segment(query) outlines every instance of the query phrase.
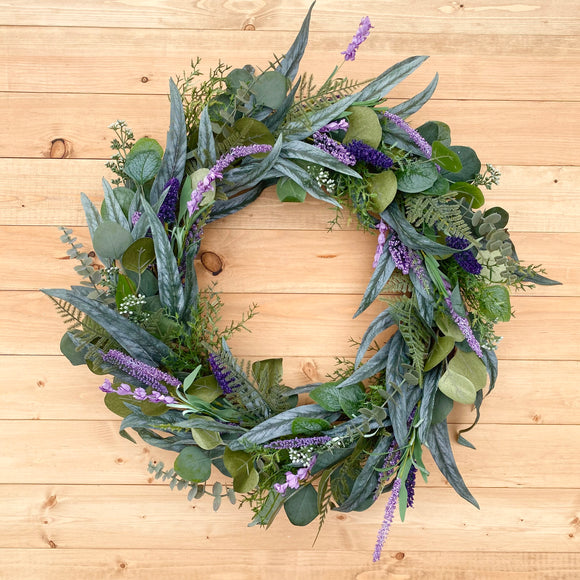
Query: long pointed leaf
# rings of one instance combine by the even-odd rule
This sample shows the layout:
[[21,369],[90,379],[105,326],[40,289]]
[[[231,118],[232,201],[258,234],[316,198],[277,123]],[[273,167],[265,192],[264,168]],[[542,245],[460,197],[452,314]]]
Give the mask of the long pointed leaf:
[[390,349],[391,347],[391,339],[369,360],[355,370],[353,374],[341,383],[336,386],[340,388],[355,384],[368,378],[381,371],[386,367]]
[[395,264],[389,251],[385,251],[381,256],[368,284],[360,304],[353,317],[355,318],[367,309],[379,295],[389,280],[395,269]]
[[207,105],[201,113],[199,125],[198,146],[197,157],[202,167],[209,168],[215,164],[216,160],[216,151],[212,128]]
[[418,426],[418,433],[419,439],[422,443],[426,440],[427,433],[431,426],[433,411],[435,400],[435,396],[438,390],[438,383],[441,372],[441,365],[440,365],[424,374],[423,381],[423,392],[421,404],[418,411],[420,420]]
[[130,224],[125,215],[122,208],[114,194],[112,187],[104,177],[102,180],[102,184],[109,217],[111,219],[128,231],[131,230]]
[[185,301],[181,278],[176,259],[164,228],[150,204],[144,199],[142,200],[145,216],[148,218],[155,249],[156,260],[158,276],[159,294],[162,305],[166,307],[170,314],[175,314],[182,316],[185,305]]
[[479,509],[479,505],[467,487],[457,467],[451,448],[446,419],[444,421],[432,426],[427,435],[425,443],[430,451],[437,466],[450,484],[460,496]]
[[81,200],[90,234],[92,239],[97,228],[103,221],[101,216],[99,212],[87,195],[81,192]]
[[334,171],[360,179],[360,175],[350,167],[339,161],[333,156],[319,148],[313,145],[308,144],[301,141],[291,141],[285,143],[282,150],[282,157],[292,159],[298,159],[306,161],[329,168]]
[[289,50],[281,60],[281,64],[277,68],[277,70],[291,81],[294,79],[298,71],[299,65],[308,42],[309,30],[311,15],[315,2],[313,2],[310,7],[296,38]]
[[195,253],[195,246],[193,245],[188,248],[185,259],[186,261],[185,292],[185,304],[183,314],[183,318],[185,322],[189,321],[192,310],[196,307],[198,299],[199,291],[196,273],[194,265]]
[[411,115],[418,111],[432,96],[437,86],[438,80],[438,74],[437,74],[425,89],[413,97],[390,108],[391,112],[403,118]]
[[358,366],[362,360],[374,338],[379,334],[394,324],[394,322],[390,314],[390,310],[388,308],[381,312],[371,323],[362,337],[355,361],[355,366]]
[[272,132],[276,131],[284,120],[287,113],[294,103],[294,99],[301,82],[301,76],[291,90],[286,96],[284,100],[278,109],[267,117],[263,121],[267,128]]
[[294,181],[310,194],[312,197],[336,206],[340,208],[340,203],[334,198],[324,192],[313,177],[306,171],[288,159],[279,159],[276,169],[283,175],[290,178]]
[[167,135],[167,140],[165,152],[162,161],[161,167],[152,186],[149,198],[151,205],[154,205],[157,201],[166,184],[170,179],[175,178],[182,181],[185,168],[187,152],[187,131],[184,111],[180,93],[173,80],[170,80],[170,96],[171,100],[170,117],[170,126]]
[[134,358],[153,366],[157,366],[163,359],[171,355],[171,350],[162,342],[143,329],[100,302],[90,299],[71,290],[61,289],[45,289],[41,291],[50,296],[64,300],[68,302],[89,316],[102,327]]

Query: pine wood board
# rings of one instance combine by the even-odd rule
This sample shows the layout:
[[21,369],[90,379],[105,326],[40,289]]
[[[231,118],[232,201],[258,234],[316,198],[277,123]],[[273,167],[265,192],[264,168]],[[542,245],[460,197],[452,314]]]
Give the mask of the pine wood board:
[[[0,384],[0,419],[31,420],[111,420],[115,416],[103,405],[103,395],[98,388],[103,378],[94,375],[84,366],[73,367],[63,356],[26,356],[4,356],[0,358],[3,380]],[[528,361],[500,360],[498,381],[495,390],[484,401],[480,424],[578,424],[580,409],[576,380],[580,369],[580,361]],[[330,357],[284,357],[284,383],[292,387],[323,381],[335,370],[335,360]],[[475,418],[470,406],[457,404],[448,419],[453,423],[469,423]]]
[[[361,231],[303,231],[254,229],[250,230],[218,229],[216,223],[206,227],[196,267],[200,289],[216,282],[220,292],[267,293],[294,293],[363,294],[372,273],[372,260],[376,247],[377,234]],[[76,260],[70,260],[66,253],[69,247],[60,241],[60,232],[52,227],[0,226],[0,247],[11,247],[13,251],[0,254],[0,271],[11,274],[0,279],[0,290],[34,290],[42,288],[67,287],[79,283],[80,279],[74,270]],[[562,282],[562,286],[540,286],[524,294],[539,296],[580,296],[580,260],[562,252],[562,248],[580,247],[580,234],[516,234],[512,237],[522,262],[542,264],[552,278]],[[92,250],[88,228],[74,228],[74,235],[88,253]],[[34,268],[23,266],[34,263]]]
[[468,578],[486,580],[576,580],[580,562],[580,555],[576,553],[551,553],[419,551],[395,551],[386,545],[379,563],[370,563],[370,550],[323,551],[314,549],[290,550],[275,554],[271,551],[255,549],[247,552],[230,546],[227,551],[228,558],[224,559],[221,549],[113,549],[78,549],[0,548],[0,565],[6,577],[17,577],[21,580],[60,580],[69,576],[81,580],[99,580],[121,576],[127,579],[149,580],[167,576],[176,576],[193,580],[240,580],[250,578],[254,580],[315,580],[331,577],[335,580],[370,580],[424,578],[431,580],[464,580]]
[[[12,138],[0,142],[0,157],[16,157],[37,158],[58,155],[62,157],[85,158],[107,158],[110,154],[109,144],[111,136],[107,127],[117,119],[126,120],[137,135],[145,135],[164,142],[169,119],[169,103],[165,95],[106,95],[31,93],[0,93],[0,124]],[[550,158],[556,160],[559,165],[576,165],[578,161],[575,148],[580,127],[580,102],[561,102],[557,104],[541,101],[475,101],[438,100],[431,101],[412,117],[412,124],[416,126],[431,119],[441,120],[453,127],[453,141],[457,144],[467,144],[476,150],[484,163],[490,162],[499,165],[537,165],[546,163],[546,151],[550,149]],[[539,133],[536,126],[529,119],[540,119],[551,130]]]
[[[239,30],[278,30],[281,34],[287,31],[288,43],[292,41],[310,5],[310,0],[294,2],[273,0],[233,3],[222,0],[210,3],[204,0],[189,3],[185,0],[163,0],[141,6],[137,9],[131,4],[110,4],[103,0],[94,1],[88,6],[81,0],[69,0],[64,6],[55,0],[33,0],[25,4],[13,3],[3,0],[0,4],[0,24],[20,26],[24,23],[30,26],[91,26],[121,28],[142,28],[185,29],[193,31],[217,28]],[[336,3],[330,0],[321,0],[317,4],[312,17],[311,30],[342,31],[351,36],[356,30],[361,17],[368,14],[375,28],[397,32],[484,34],[534,34],[551,35],[574,34],[580,29],[578,7],[574,0],[544,0],[529,4],[507,4],[498,0],[489,0],[484,3],[465,4],[455,2],[441,3],[434,0],[419,0],[412,4],[402,3],[386,4],[360,0],[336,8]]]
[[[254,294],[223,294],[222,324],[227,325],[231,320],[238,321],[252,303],[258,303],[260,314],[251,320],[251,334],[243,333],[233,337],[230,343],[235,356],[264,358],[283,356],[352,356],[353,350],[349,346],[349,337],[359,339],[382,305],[376,302],[353,322],[352,317],[360,301],[360,295]],[[499,348],[502,358],[521,360],[577,360],[580,328],[580,301],[575,297],[552,297],[516,296],[511,301],[517,315],[511,322],[498,324],[498,334],[504,336]],[[0,354],[22,355],[41,354],[59,354],[59,341],[65,329],[48,298],[40,293],[31,291],[1,291],[0,296],[0,326],[4,329],[0,339]],[[534,336],[533,342],[522,338]]]
[[[211,502],[204,499],[189,505],[182,492],[172,491],[166,486],[52,485],[1,485],[0,490],[0,548],[106,549],[119,550],[131,549],[178,550],[189,549],[229,551],[232,547],[252,555],[255,550],[267,552],[278,561],[293,551],[307,551],[314,556],[321,554],[342,554],[357,551],[366,552],[370,563],[377,533],[383,517],[384,501],[379,501],[367,511],[344,514],[330,512],[316,545],[311,547],[317,528],[316,524],[300,529],[294,527],[282,516],[267,530],[246,527],[251,512],[245,507],[225,505],[216,513],[212,512]],[[396,517],[385,549],[386,553],[444,550],[450,552],[554,553],[559,554],[578,553],[578,510],[580,495],[576,490],[512,489],[475,489],[481,506],[480,512],[458,497],[450,488],[416,488],[416,509],[408,510],[404,525]]]
[[[0,225],[55,225],[82,226],[86,224],[80,200],[80,191],[85,192],[98,206],[102,200],[102,178],[112,179],[102,160],[60,159],[30,159],[0,158]],[[576,184],[580,181],[580,166],[497,166],[502,174],[500,187],[485,192],[488,207],[500,205],[510,212],[510,232],[577,232],[580,218],[580,192]],[[333,208],[309,197],[303,204],[280,203],[273,187],[265,190],[258,200],[242,211],[212,224],[213,228],[253,229],[258,227],[268,229],[317,230],[327,231],[329,221],[336,215]],[[352,230],[357,228],[356,221],[348,220],[346,214],[341,221],[341,229]]]
[[[0,422],[0,443],[4,449],[10,449],[10,457],[4,457],[0,483],[103,484],[143,484],[154,480],[146,469],[150,460],[163,460],[167,466],[173,464],[175,453],[148,446],[136,436],[137,446],[118,435],[120,421],[80,421],[72,419],[64,421],[40,421],[4,420]],[[476,450],[454,444],[454,455],[469,488],[551,488],[572,489],[576,487],[580,472],[580,467],[575,459],[578,450],[572,445],[562,445],[563,441],[578,441],[580,437],[580,425],[515,425],[481,424],[465,436],[476,446]],[[425,453],[425,465],[430,474],[428,486],[448,486],[447,482],[435,466],[428,453]],[[450,424],[450,433],[454,434],[466,424]],[[552,461],[557,454],[558,462]],[[221,479],[218,473],[213,478]],[[419,486],[426,485],[420,480]]]
[[[116,29],[56,27],[3,27],[0,36],[0,57],[5,65],[0,72],[0,91],[14,92],[53,93],[167,94],[169,79],[189,69],[191,59],[202,58],[201,70],[204,74],[220,60],[236,68],[249,63],[265,68],[272,54],[283,54],[291,42],[287,35],[276,32],[213,30],[198,31],[193,41],[190,30],[173,30],[169,36],[166,30],[127,29],[120,35]],[[577,37],[569,36],[462,34],[445,34],[393,33],[390,27],[380,30],[377,25],[357,56],[356,63],[345,64],[340,74],[350,78],[363,80],[375,77],[392,64],[415,54],[430,54],[430,59],[390,94],[395,98],[407,98],[423,89],[438,72],[440,77],[434,99],[473,99],[516,100],[577,101],[580,85],[576,72],[580,44]],[[300,70],[322,82],[342,59],[341,53],[350,35],[319,31],[312,34]],[[125,56],[112,67],[109,62],[120,54]],[[479,66],[472,66],[476,58]]]

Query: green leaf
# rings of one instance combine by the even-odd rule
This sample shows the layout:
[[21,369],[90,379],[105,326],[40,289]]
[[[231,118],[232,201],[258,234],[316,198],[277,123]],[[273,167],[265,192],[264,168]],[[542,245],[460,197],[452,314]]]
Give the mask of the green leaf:
[[292,421],[292,435],[312,435],[331,428],[331,424],[327,421],[323,419],[299,417]]
[[438,313],[435,318],[435,321],[438,327],[445,336],[453,338],[455,342],[462,342],[465,338],[463,334],[456,323],[448,316],[442,313]]
[[454,401],[465,404],[474,404],[477,390],[472,382],[465,376],[449,368],[448,368],[439,381],[438,386],[439,390]]
[[198,137],[197,150],[197,157],[202,167],[210,167],[214,165],[217,157],[214,137],[208,110],[208,105],[203,110],[200,116]]
[[141,274],[155,261],[155,254],[154,243],[151,238],[141,238],[133,242],[124,253],[122,257],[122,264],[125,269]]
[[313,145],[300,141],[291,140],[284,143],[281,154],[283,158],[293,159],[297,159],[321,166],[334,171],[360,179],[361,176],[353,169],[340,161],[327,152]]
[[314,6],[314,1],[311,5],[299,31],[291,47],[279,61],[279,65],[276,70],[287,77],[291,81],[294,79],[298,71],[300,62],[308,42],[309,28],[312,10]]
[[405,118],[415,113],[428,101],[435,91],[438,81],[438,75],[436,72],[435,76],[425,89],[413,97],[392,107],[390,111],[400,117]]
[[276,193],[281,202],[296,202],[300,203],[305,201],[307,193],[301,186],[288,177],[283,177],[278,180],[276,187]]
[[207,481],[211,474],[211,467],[212,463],[210,458],[200,447],[188,446],[181,451],[175,460],[174,465],[174,469],[177,474],[184,479],[191,482],[198,483]]
[[434,163],[429,161],[416,161],[405,166],[396,173],[398,186],[399,190],[406,193],[418,193],[430,188],[435,183],[439,176],[437,169]]
[[143,138],[136,142],[127,156],[123,171],[137,184],[142,185],[154,178],[160,169],[162,164],[163,149],[155,139]]
[[89,198],[83,193],[81,193],[81,201],[85,215],[90,234],[92,240],[96,230],[98,226],[103,221],[99,212]]
[[[209,430],[201,428],[192,428],[191,430],[192,436],[197,445],[203,449],[208,450],[214,449],[220,445],[223,445],[223,441],[219,432],[214,430]],[[216,421],[208,417],[204,418],[207,422],[216,423]]]
[[446,146],[440,141],[437,140],[432,143],[432,153],[431,160],[438,164],[445,170],[456,173],[462,169],[462,163],[457,153]]
[[183,178],[187,156],[187,131],[184,111],[180,91],[172,80],[170,80],[170,97],[171,101],[170,112],[170,126],[167,134],[166,149],[156,178],[152,186],[149,196],[149,200],[152,205],[156,204],[164,189],[166,184],[170,179],[175,178],[181,182]]
[[352,417],[358,414],[358,411],[364,400],[364,391],[358,383],[339,388],[339,401],[342,409],[347,416]]
[[440,336],[437,341],[426,362],[424,368],[424,373],[430,370],[446,359],[453,349],[455,345],[455,338],[448,336]]
[[69,332],[66,332],[62,337],[60,343],[60,350],[62,354],[66,357],[73,366],[78,366],[86,364],[84,354],[84,349],[78,351],[76,345],[73,341]]
[[165,306],[170,314],[176,314],[181,317],[184,311],[185,301],[183,289],[181,282],[181,275],[170,243],[164,228],[154,211],[144,198],[142,201],[145,214],[149,221],[150,226],[155,248],[156,260],[158,275],[159,295],[162,305]]
[[[239,133],[239,145],[264,144],[274,146],[276,139],[265,124],[255,119],[248,117],[242,117],[233,124],[232,131]],[[251,156],[256,159],[262,159],[267,156],[267,152],[262,153],[256,153]]]
[[416,129],[422,137],[431,144],[437,141],[441,142],[445,146],[449,147],[451,143],[450,130],[449,126],[443,122],[435,121],[428,121]]
[[432,414],[431,419],[431,425],[435,425],[440,423],[445,420],[453,408],[454,404],[453,400],[451,399],[441,391],[437,389],[435,395]]
[[223,460],[226,468],[232,476],[235,491],[241,493],[247,493],[254,489],[258,484],[259,480],[259,475],[254,466],[252,456],[244,451],[232,451],[229,447],[225,447]]
[[118,308],[119,308],[124,298],[135,295],[136,287],[134,283],[128,276],[119,273],[118,277],[118,281],[116,290],[115,299]]
[[124,211],[115,195],[111,186],[105,178],[103,178],[102,183],[105,197],[102,205],[101,212],[104,218],[117,223],[126,230],[130,230],[129,222]]
[[394,323],[389,308],[381,312],[370,324],[362,337],[355,361],[355,366],[359,366],[363,358],[375,337],[380,333],[391,327]]
[[283,102],[289,86],[288,79],[281,73],[277,71],[266,71],[255,80],[254,84],[250,87],[250,91],[255,95],[257,103],[272,109],[277,109]]
[[317,493],[314,487],[310,484],[302,487],[284,502],[284,508],[289,521],[296,526],[305,526],[312,522],[318,516]]
[[390,253],[385,250],[380,257],[377,265],[372,274],[360,304],[353,317],[355,318],[367,309],[379,295],[389,280],[395,269],[395,264]]
[[450,362],[448,368],[453,371],[466,377],[474,386],[476,391],[484,388],[487,383],[487,370],[485,365],[479,357],[473,352],[464,352],[458,349]]
[[331,382],[318,386],[309,393],[310,398],[320,405],[323,408],[328,411],[341,411],[341,406],[339,398],[339,389],[336,388],[337,382]]
[[371,208],[375,212],[380,213],[386,209],[396,196],[397,190],[397,178],[394,172],[389,170],[380,173],[370,175],[368,179],[369,190],[373,196]]
[[488,209],[484,212],[484,217],[487,217],[493,214],[497,214],[500,218],[495,224],[496,229],[502,229],[506,227],[508,223],[509,219],[509,213],[502,207],[495,206]]
[[511,317],[511,304],[508,290],[504,286],[494,285],[485,287],[481,290],[480,307],[483,314],[487,317],[494,321],[498,320],[504,322],[508,322]]
[[133,243],[133,239],[131,233],[115,222],[111,221],[103,221],[97,227],[94,233],[93,240],[93,246],[96,253],[102,258],[115,259],[120,259],[129,246]]
[[240,88],[247,87],[254,81],[254,77],[247,69],[243,68],[234,69],[226,76],[225,81],[227,87],[230,92],[234,93]]
[[444,195],[449,192],[450,188],[450,184],[448,180],[444,178],[439,175],[437,179],[433,185],[427,189],[422,192],[421,191],[422,195],[433,196],[439,196]]
[[450,149],[457,154],[462,164],[462,169],[458,172],[449,172],[442,168],[441,175],[444,177],[453,182],[468,182],[473,180],[476,175],[481,171],[481,163],[474,150],[469,147],[461,146],[450,146]]
[[123,397],[122,397],[116,393],[106,393],[104,399],[105,406],[111,411],[117,415],[124,418],[130,415],[132,411],[123,403],[128,399]]
[[485,202],[484,196],[481,190],[475,185],[465,182],[457,182],[450,185],[450,191],[455,193],[455,197],[458,199],[462,199],[466,200],[470,207],[475,209],[481,207]]
[[378,147],[382,139],[382,130],[377,113],[372,107],[356,106],[347,108],[349,126],[342,143],[347,144],[354,140],[360,141],[374,148]]
[[216,379],[213,375],[203,377],[199,377],[194,380],[194,383],[187,387],[184,380],[184,387],[188,394],[192,395],[208,403],[211,403],[218,398],[223,395],[223,391],[219,386]]

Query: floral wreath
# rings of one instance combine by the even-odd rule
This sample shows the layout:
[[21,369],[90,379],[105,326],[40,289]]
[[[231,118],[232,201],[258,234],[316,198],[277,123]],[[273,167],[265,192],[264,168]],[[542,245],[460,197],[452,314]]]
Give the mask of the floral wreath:
[[[553,284],[537,266],[521,266],[507,230],[508,212],[497,206],[483,211],[483,191],[498,183],[500,173],[489,163],[484,170],[473,148],[452,145],[448,125],[432,120],[415,129],[404,120],[423,106],[435,91],[437,77],[419,94],[395,106],[382,106],[388,92],[427,59],[417,55],[394,65],[373,80],[360,83],[338,76],[339,65],[320,87],[306,74],[295,80],[308,37],[311,8],[290,51],[259,73],[250,65],[233,70],[221,64],[200,82],[199,58],[189,72],[170,82],[171,117],[165,152],[155,139],[137,139],[123,120],[114,123],[113,158],[107,165],[117,176],[111,183],[103,179],[104,199],[99,211],[83,193],[82,201],[98,265],[66,227],[61,235],[83,281],[69,290],[45,290],[69,325],[60,348],[73,365],[86,364],[93,373],[113,375],[101,385],[107,407],[123,418],[119,433],[135,443],[129,428],[149,444],[178,453],[172,469],[153,461],[148,470],[180,489],[187,489],[190,501],[210,494],[217,510],[224,497],[250,505],[254,524],[269,526],[282,507],[291,523],[303,527],[318,517],[321,526],[329,510],[365,510],[386,493],[390,493],[373,558],[378,560],[397,506],[402,520],[413,503],[416,472],[428,479],[421,453],[425,445],[443,475],[459,495],[477,507],[454,462],[446,419],[455,403],[474,405],[478,417],[485,390],[493,390],[497,375],[495,323],[512,318],[509,288],[521,289],[534,284]],[[354,362],[343,360],[328,382],[291,389],[282,384],[282,358],[245,363],[235,360],[226,341],[254,315],[253,307],[237,324],[219,325],[220,296],[212,287],[199,291],[194,265],[205,225],[242,209],[273,184],[281,202],[302,202],[308,194],[337,207],[337,221],[344,206],[357,217],[360,227],[378,232],[373,272],[355,317],[380,298],[387,304],[361,337]],[[366,16],[343,56],[349,62],[373,28]],[[376,344],[376,336],[394,325],[398,329],[385,345]],[[228,480],[208,485],[213,466]],[[312,402],[296,406],[301,393],[307,393]],[[459,444],[472,446],[459,432]]]

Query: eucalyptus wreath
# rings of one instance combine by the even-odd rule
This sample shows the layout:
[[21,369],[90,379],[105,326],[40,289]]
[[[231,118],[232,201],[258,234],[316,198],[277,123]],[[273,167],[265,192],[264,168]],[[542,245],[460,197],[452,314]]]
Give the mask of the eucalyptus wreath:
[[[321,526],[329,511],[363,511],[390,493],[373,557],[378,560],[397,505],[402,519],[413,504],[416,475],[428,476],[422,457],[424,446],[458,495],[478,507],[455,464],[446,418],[455,404],[474,405],[477,423],[483,398],[495,387],[497,371],[495,323],[511,319],[510,290],[551,283],[539,267],[521,265],[507,229],[509,214],[500,207],[484,208],[484,191],[498,184],[500,173],[491,164],[483,167],[473,148],[452,144],[448,124],[434,120],[414,128],[405,120],[424,105],[435,91],[437,76],[419,95],[390,106],[385,95],[427,59],[417,55],[394,65],[373,80],[361,83],[339,75],[343,63],[351,61],[373,27],[364,17],[340,64],[320,86],[308,75],[296,76],[307,42],[311,8],[297,37],[287,53],[260,71],[249,65],[234,70],[221,63],[203,78],[199,59],[170,85],[170,125],[165,149],[152,138],[136,139],[125,121],[113,123],[112,183],[103,179],[104,199],[99,209],[83,193],[81,198],[97,263],[68,228],[62,228],[62,238],[81,278],[80,286],[43,291],[52,299],[68,326],[60,348],[73,365],[86,365],[94,374],[111,376],[102,383],[107,408],[122,417],[120,435],[134,442],[130,429],[148,444],[177,453],[173,467],[152,461],[148,470],[177,489],[187,489],[190,501],[209,494],[217,510],[223,498],[248,504],[253,513],[252,525],[269,526],[282,507],[291,523],[303,527],[318,518]],[[235,359],[227,341],[254,316],[254,307],[227,326],[220,319],[221,299],[214,287],[199,290],[194,265],[205,225],[243,209],[273,184],[281,202],[303,202],[308,195],[336,207],[335,226],[345,210],[356,217],[361,228],[378,233],[373,272],[355,317],[379,299],[384,306],[360,339],[354,360],[343,360],[327,382],[291,389],[283,384],[282,358],[245,362]],[[377,336],[393,326],[396,330],[385,344],[377,342]],[[308,394],[309,403],[298,405],[298,394]],[[471,446],[460,432],[459,443]]]

